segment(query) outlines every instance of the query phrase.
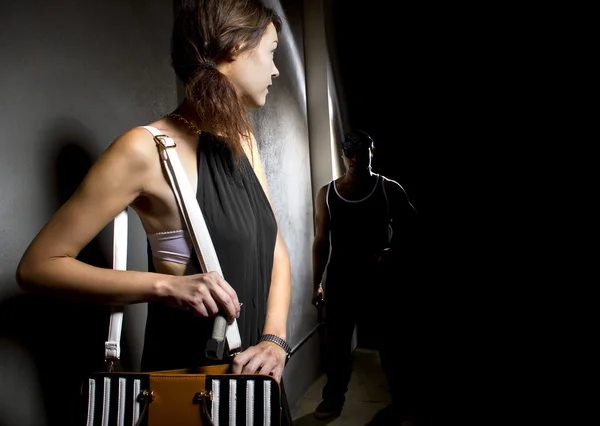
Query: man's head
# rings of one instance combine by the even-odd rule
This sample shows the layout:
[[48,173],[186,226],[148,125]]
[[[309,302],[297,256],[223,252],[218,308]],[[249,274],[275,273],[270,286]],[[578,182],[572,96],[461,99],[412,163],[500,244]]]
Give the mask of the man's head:
[[348,132],[341,143],[342,156],[346,170],[351,171],[366,169],[370,169],[371,165],[371,160],[374,148],[374,140],[364,131],[358,129]]
[[346,134],[346,135],[341,143],[341,148],[344,149],[369,148],[374,148],[374,141],[365,131],[356,129],[350,132]]

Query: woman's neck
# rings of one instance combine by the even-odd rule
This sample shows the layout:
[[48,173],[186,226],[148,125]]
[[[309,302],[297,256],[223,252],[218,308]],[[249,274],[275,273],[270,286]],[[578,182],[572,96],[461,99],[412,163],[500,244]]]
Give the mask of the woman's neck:
[[173,113],[178,115],[182,117],[186,120],[194,125],[195,127],[203,132],[211,133],[211,128],[207,124],[203,122],[199,116],[193,103],[186,99],[179,105]]

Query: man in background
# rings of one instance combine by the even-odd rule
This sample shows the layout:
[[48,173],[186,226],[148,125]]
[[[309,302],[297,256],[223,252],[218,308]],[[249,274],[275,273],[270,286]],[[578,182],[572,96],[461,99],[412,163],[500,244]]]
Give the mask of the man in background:
[[[395,294],[404,286],[411,286],[415,265],[414,249],[416,242],[416,211],[402,186],[396,182],[373,172],[371,164],[375,148],[373,139],[363,130],[354,130],[347,134],[340,145],[346,174],[319,189],[316,201],[316,232],[313,244],[313,290],[312,303],[316,306],[326,302],[326,334],[325,363],[327,382],[322,393],[322,400],[314,412],[315,418],[326,419],[339,416],[343,408],[352,370],[352,336],[357,323],[377,324],[372,329],[380,353],[380,357],[388,382],[393,402],[376,416],[370,425],[396,424],[415,417],[417,393],[410,387],[416,378],[403,373],[414,371],[391,346],[402,346],[398,310],[403,301],[396,300]],[[322,283],[325,272],[326,282]]]

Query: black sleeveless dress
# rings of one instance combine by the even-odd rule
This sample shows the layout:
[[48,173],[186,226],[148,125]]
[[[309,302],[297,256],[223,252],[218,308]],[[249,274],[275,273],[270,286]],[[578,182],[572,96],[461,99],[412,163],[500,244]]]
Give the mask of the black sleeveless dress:
[[[243,349],[256,344],[263,331],[266,314],[266,306],[271,280],[274,251],[277,233],[277,224],[268,199],[246,156],[237,164],[230,149],[212,135],[203,132],[198,145],[198,179],[197,198],[209,231],[226,281],[235,289],[242,306],[238,323]],[[212,321],[199,318],[188,312],[171,307],[163,303],[148,303],[148,308],[144,347],[142,357],[142,371],[186,368],[223,363],[205,358],[204,354],[206,343],[212,332]],[[190,275],[202,272],[196,253],[192,251],[191,258],[186,274]],[[285,417],[291,425],[291,416],[283,393]],[[148,261],[149,271],[154,272],[151,250],[148,244]]]

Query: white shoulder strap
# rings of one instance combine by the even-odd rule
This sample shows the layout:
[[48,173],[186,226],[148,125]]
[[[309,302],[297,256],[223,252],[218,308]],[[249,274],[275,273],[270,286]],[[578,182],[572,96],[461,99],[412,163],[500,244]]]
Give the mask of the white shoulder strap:
[[[205,273],[215,271],[223,275],[213,243],[203,215],[201,211],[194,192],[176,151],[176,145],[172,138],[162,134],[158,129],[150,126],[143,127],[151,133],[161,152],[161,156],[173,190],[186,224],[202,269]],[[217,316],[214,323],[212,339],[207,346],[207,356],[217,359],[222,359],[225,337],[229,352],[235,352],[241,349],[242,344],[236,319],[229,325],[223,316]],[[213,347],[216,344],[218,348]]]
[[143,126],[153,134],[156,142],[160,149],[162,159],[168,176],[181,212],[183,216],[202,268],[203,272],[215,271],[222,275],[222,271],[206,224],[202,213],[196,199],[196,196],[192,189],[187,176],[176,151],[176,144],[170,137],[162,135],[158,129],[148,126]]
[[[160,150],[160,153],[176,199],[192,240],[199,262],[204,272],[215,271],[223,275],[205,220],[181,162],[175,149],[176,145],[172,138],[162,134],[158,129],[148,126],[144,126],[153,136]],[[125,210],[114,219],[113,269],[126,269],[127,243],[127,210]],[[105,345],[105,357],[108,360],[120,358],[120,341],[123,313],[122,307],[116,307],[113,311],[110,319],[109,338]],[[236,320],[227,325],[223,317],[218,317],[213,328],[213,338],[220,342],[226,336],[229,351],[234,352],[241,349],[241,339]],[[218,359],[223,358],[219,353]],[[225,336],[219,337],[219,333]]]
[[[120,270],[126,270],[127,266],[128,227],[128,209],[126,208],[115,217],[113,224],[113,269]],[[120,344],[123,316],[123,306],[117,306],[112,308],[109,330],[108,339],[105,343],[105,360],[109,361],[120,358]],[[111,362],[109,369],[112,369],[113,365]]]

